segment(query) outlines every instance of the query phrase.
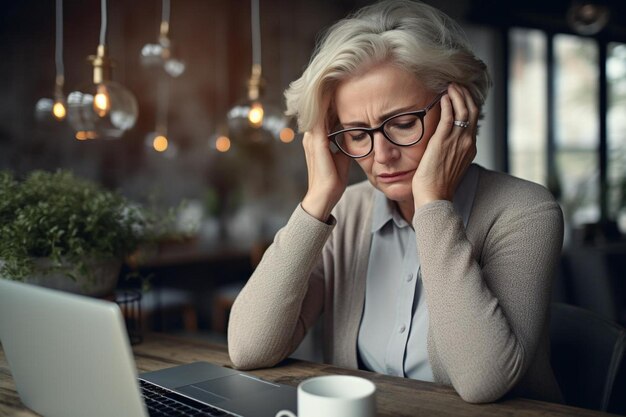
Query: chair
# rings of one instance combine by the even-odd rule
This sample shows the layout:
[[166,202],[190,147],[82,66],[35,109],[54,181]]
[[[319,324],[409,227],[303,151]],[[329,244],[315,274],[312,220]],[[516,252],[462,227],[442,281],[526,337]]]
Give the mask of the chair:
[[190,333],[197,332],[198,328],[198,319],[193,295],[190,291],[173,288],[154,288],[143,294],[141,301],[142,321],[142,328],[151,330],[164,331],[175,326],[171,323],[176,323],[176,327],[179,326],[178,322],[182,322],[182,326],[185,331]]
[[552,308],[550,337],[551,341],[551,363],[566,403],[573,406],[604,411],[619,412],[624,406],[624,393],[613,392],[617,385],[622,385],[626,364],[624,357],[626,342],[626,330],[613,322],[595,313],[579,307],[561,303],[553,303]]
[[620,318],[621,308],[616,286],[608,264],[608,255],[606,250],[599,246],[583,245],[570,245],[565,254],[567,264],[569,271],[569,287],[571,298],[571,303],[599,314],[610,320],[618,322]]
[[622,415],[626,415],[626,358],[624,358],[617,373],[614,383],[613,387],[613,391],[611,397],[609,401],[608,412]]

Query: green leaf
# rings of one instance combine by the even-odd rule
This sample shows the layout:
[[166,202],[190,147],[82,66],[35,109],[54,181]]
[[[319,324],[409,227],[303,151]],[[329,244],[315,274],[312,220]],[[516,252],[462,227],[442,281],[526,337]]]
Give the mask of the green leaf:
[[78,178],[68,171],[61,170],[56,172],[33,171],[23,179],[17,179],[11,171],[0,171],[0,258],[4,261],[0,272],[14,279],[19,279],[33,272],[32,258],[48,257],[54,260],[57,266],[68,260],[74,263],[73,275],[90,275],[85,263],[89,256],[119,258],[128,255],[137,249],[139,245],[153,243],[173,225],[173,217],[162,218],[156,209],[144,207],[130,201],[118,193],[104,188],[93,182]]

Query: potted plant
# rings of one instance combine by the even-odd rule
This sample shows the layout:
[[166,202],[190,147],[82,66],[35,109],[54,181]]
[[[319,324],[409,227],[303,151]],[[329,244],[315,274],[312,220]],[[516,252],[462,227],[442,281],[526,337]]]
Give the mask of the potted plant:
[[3,171],[0,175],[0,277],[34,283],[45,286],[96,296],[106,295],[114,290],[124,257],[132,253],[140,244],[156,239],[156,217],[151,211],[131,202],[119,194],[105,189],[90,181],[78,178],[68,171],[47,172],[35,170],[22,180],[16,178],[11,172]]

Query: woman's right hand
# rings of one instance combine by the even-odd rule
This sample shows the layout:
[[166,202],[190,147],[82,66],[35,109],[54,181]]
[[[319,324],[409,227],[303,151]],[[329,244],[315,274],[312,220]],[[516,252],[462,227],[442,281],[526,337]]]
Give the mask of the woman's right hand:
[[330,216],[332,210],[343,194],[347,186],[350,158],[340,152],[333,154],[330,148],[330,142],[327,136],[324,120],[320,120],[312,130],[305,132],[303,142],[308,174],[308,190],[302,202],[302,208],[309,214],[321,221],[326,222]]

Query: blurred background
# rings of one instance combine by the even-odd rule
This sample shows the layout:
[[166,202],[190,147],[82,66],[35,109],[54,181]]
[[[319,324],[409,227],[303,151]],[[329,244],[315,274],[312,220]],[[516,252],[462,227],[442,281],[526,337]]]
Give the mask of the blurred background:
[[[90,138],[89,129],[72,124],[69,116],[60,121],[50,116],[61,62],[64,76],[63,93],[68,101],[72,92],[91,87],[94,71],[86,56],[95,54],[102,35],[102,13],[100,0],[64,0],[60,42],[56,1],[25,0],[0,4],[0,167],[22,175],[36,169],[53,170],[64,168],[140,202],[152,201],[164,207],[174,207],[185,201],[178,224],[190,237],[184,241],[165,242],[144,262],[135,266],[153,277],[153,287],[160,291],[154,300],[144,297],[145,313],[155,312],[152,328],[224,333],[230,303],[260,258],[264,249],[306,192],[307,177],[300,137],[293,122],[282,117],[283,90],[302,73],[321,31],[345,15],[371,2],[364,0],[260,0],[256,11],[252,1],[200,0],[108,0],[106,32],[107,55],[115,62],[110,77],[136,97],[137,119],[115,139]],[[484,110],[486,116],[481,125],[476,162],[547,186],[561,202],[567,222],[566,243],[554,297],[584,306],[623,323],[626,319],[624,286],[626,250],[622,236],[626,229],[626,4],[622,1],[557,1],[435,0],[427,1],[461,22],[477,53],[490,67],[494,83]],[[264,123],[253,130],[235,120],[248,112],[251,91],[259,82],[251,68],[262,63]],[[365,178],[354,168],[351,182]]]

